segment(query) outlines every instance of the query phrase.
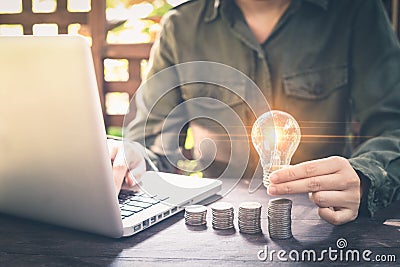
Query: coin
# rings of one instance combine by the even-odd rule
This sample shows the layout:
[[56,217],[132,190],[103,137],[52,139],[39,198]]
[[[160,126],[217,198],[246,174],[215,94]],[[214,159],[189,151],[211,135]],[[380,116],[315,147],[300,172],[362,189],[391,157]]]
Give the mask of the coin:
[[206,219],[207,209],[205,206],[201,205],[190,205],[192,206],[187,206],[185,209],[185,215],[184,213],[185,222],[187,225],[196,226],[205,225],[206,223]]
[[286,239],[292,237],[291,226],[291,214],[292,202],[290,199],[280,198],[271,199],[268,204],[267,212],[268,224],[268,228],[269,234],[272,239]]
[[261,214],[261,210],[262,206],[260,203],[256,202],[244,202],[239,205],[238,223],[240,232],[248,234],[255,234],[261,232],[261,220],[260,222]]
[[234,217],[234,209],[232,204],[227,202],[216,202],[211,206],[212,214],[212,222],[213,228],[217,229],[222,230],[230,229],[234,227],[233,221]]
[[207,210],[207,208],[203,205],[191,205],[186,207],[185,208],[185,212],[197,214],[199,213],[206,212]]
[[224,211],[232,209],[233,211],[233,205],[231,203],[225,202],[217,202],[215,203],[211,206],[211,209],[214,211]]

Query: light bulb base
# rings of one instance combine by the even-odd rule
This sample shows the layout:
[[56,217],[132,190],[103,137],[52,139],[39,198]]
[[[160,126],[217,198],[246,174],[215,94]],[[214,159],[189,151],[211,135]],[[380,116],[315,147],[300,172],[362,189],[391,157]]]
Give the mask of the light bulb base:
[[272,165],[267,167],[263,166],[263,184],[267,189],[270,184],[270,182],[269,177],[272,172],[279,169],[285,168],[291,165]]
[[269,171],[264,171],[263,174],[263,184],[267,189],[270,183],[269,176],[271,172]]

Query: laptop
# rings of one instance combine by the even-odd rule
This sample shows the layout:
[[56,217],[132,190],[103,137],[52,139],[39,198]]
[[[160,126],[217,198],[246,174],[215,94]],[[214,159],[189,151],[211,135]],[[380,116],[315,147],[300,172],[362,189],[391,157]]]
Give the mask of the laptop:
[[115,238],[133,235],[179,212],[187,205],[197,203],[217,193],[221,187],[221,181],[217,180],[150,171],[146,172],[142,179],[141,192],[123,191],[118,196],[113,179],[111,163],[107,146],[106,135],[90,47],[82,36],[36,36],[0,37],[0,149],[1,153],[0,168],[0,213],[4,213],[88,232]]

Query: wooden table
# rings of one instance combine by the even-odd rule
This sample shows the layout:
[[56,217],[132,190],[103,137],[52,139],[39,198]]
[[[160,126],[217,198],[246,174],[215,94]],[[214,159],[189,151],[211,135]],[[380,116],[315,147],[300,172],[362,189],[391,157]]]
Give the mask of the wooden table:
[[[263,204],[262,221],[263,233],[254,235],[240,233],[235,219],[235,230],[214,230],[211,225],[211,213],[209,208],[207,219],[207,227],[190,227],[185,224],[182,212],[132,237],[116,240],[54,226],[16,218],[6,215],[0,215],[0,266],[133,266],[250,266],[271,264],[270,258],[262,262],[259,258],[265,257],[265,249],[278,251],[283,250],[281,258],[288,258],[289,253],[294,250],[299,252],[300,257],[304,252],[304,261],[289,264],[309,265],[314,250],[318,259],[323,250],[337,250],[337,259],[332,261],[326,251],[324,255],[324,261],[334,265],[344,265],[353,263],[349,250],[358,250],[362,266],[371,265],[383,266],[382,262],[373,261],[367,262],[363,261],[362,254],[366,249],[372,252],[367,258],[374,260],[377,255],[382,259],[397,261],[389,263],[391,266],[400,264],[400,227],[383,225],[385,218],[400,219],[400,203],[396,203],[382,212],[374,219],[360,218],[353,222],[342,226],[333,226],[320,219],[317,214],[317,210],[305,195],[290,196],[293,201],[292,218],[292,229],[294,237],[287,240],[271,240],[268,235],[266,217],[266,205],[269,198],[264,187],[252,194],[248,194],[248,184],[244,181],[222,200],[234,203],[236,215],[240,203],[244,201],[258,201]],[[342,242],[347,242],[347,246],[339,250],[337,242],[340,238]],[[272,263],[282,263],[277,257],[276,252]],[[339,251],[343,252],[343,261],[339,259]],[[347,251],[349,262],[344,260]],[[297,254],[291,254],[293,258]]]

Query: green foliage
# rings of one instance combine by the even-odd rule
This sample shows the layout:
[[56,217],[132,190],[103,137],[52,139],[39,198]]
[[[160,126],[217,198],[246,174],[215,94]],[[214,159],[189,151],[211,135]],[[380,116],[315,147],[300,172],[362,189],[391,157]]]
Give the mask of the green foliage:
[[122,127],[111,126],[107,128],[107,135],[115,136],[118,137],[122,137]]
[[164,4],[160,6],[155,6],[153,3],[154,9],[150,14],[149,17],[161,17],[170,10],[173,6],[169,4],[165,1],[164,0]]

